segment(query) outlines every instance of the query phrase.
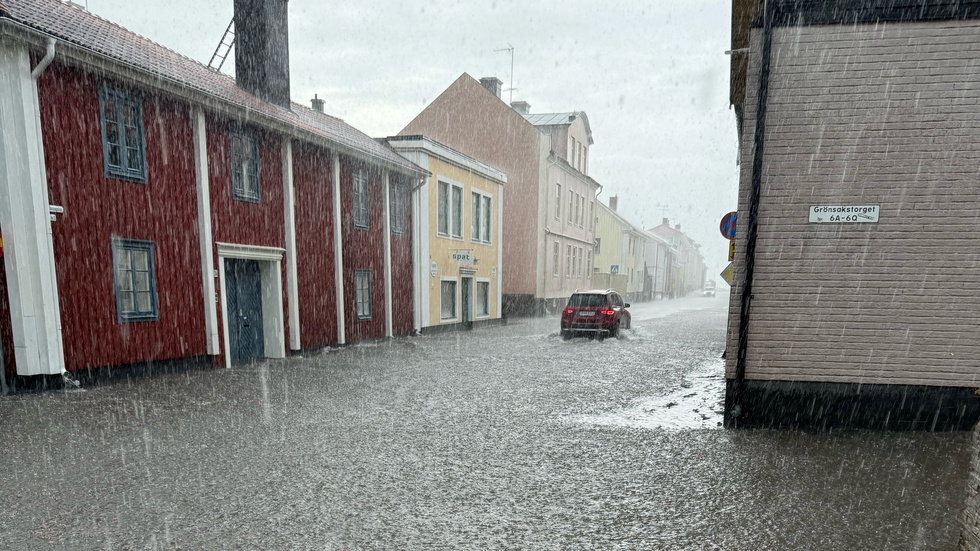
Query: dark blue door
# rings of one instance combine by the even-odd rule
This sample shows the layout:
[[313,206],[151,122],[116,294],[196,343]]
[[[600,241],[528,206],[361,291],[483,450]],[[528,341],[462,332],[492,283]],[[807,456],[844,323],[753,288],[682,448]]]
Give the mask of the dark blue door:
[[229,326],[229,341],[231,361],[235,363],[251,362],[264,357],[264,336],[262,318],[261,293],[261,275],[259,262],[252,260],[226,259],[226,277]]

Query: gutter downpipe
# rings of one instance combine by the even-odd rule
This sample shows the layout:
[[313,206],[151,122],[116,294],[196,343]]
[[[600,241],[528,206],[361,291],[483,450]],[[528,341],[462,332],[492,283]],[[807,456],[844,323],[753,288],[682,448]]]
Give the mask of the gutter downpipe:
[[739,418],[746,414],[743,402],[745,391],[746,359],[756,244],[758,232],[758,215],[761,192],[761,182],[763,162],[772,38],[774,13],[768,0],[766,0],[763,9],[763,37],[754,140],[752,175],[748,209],[745,261],[740,302],[739,329],[735,377],[730,405],[726,412],[726,426],[737,428]]
[[52,211],[60,213],[63,209],[54,209],[50,202],[47,186],[47,179],[43,153],[44,149],[41,126],[41,120],[39,94],[36,82],[52,62],[56,53],[56,38],[48,36],[46,40],[45,54],[31,73],[31,77],[34,82],[34,103],[35,109],[34,118],[37,130],[38,148],[41,164],[41,180],[44,184],[42,187],[44,196],[43,201],[48,205],[49,219],[46,225],[47,235],[48,262],[50,264],[53,294],[53,307],[57,347],[55,361],[61,366],[61,377],[66,387],[79,387],[79,383],[73,379],[65,368],[62,327],[56,271],[56,265],[53,247],[53,230],[51,224],[55,219],[55,215]]

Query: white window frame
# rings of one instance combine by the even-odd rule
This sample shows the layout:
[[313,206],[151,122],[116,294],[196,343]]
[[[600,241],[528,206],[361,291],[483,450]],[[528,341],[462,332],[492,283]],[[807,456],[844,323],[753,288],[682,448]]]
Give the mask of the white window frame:
[[565,273],[566,277],[571,277],[571,254],[572,248],[570,244],[566,246],[566,268]]
[[560,272],[560,244],[558,241],[554,241],[553,245],[553,276],[555,277],[559,276]]
[[[494,203],[492,195],[480,189],[472,188],[470,195],[470,212],[473,212],[473,203],[474,199],[478,199],[477,214],[477,219],[470,221],[470,230],[471,232],[470,241],[474,243],[491,244],[492,240],[493,222],[493,215],[492,215]],[[489,220],[485,220],[484,211],[484,201],[490,201],[491,211]],[[474,224],[476,224],[479,234],[478,238],[474,236],[472,230]],[[484,233],[489,234],[485,236]]]
[[[466,210],[466,199],[464,186],[460,183],[447,178],[438,177],[437,181],[436,190],[436,210],[437,218],[436,223],[437,237],[458,241],[464,241],[464,237],[467,225],[467,221],[465,216]],[[444,233],[439,230],[439,204],[438,195],[440,184],[446,184],[447,194],[447,233]],[[460,208],[461,227],[459,236],[453,235],[453,218],[455,214],[453,200],[453,188],[459,189],[462,198]]]
[[[460,286],[461,288],[460,278],[455,276],[440,276],[439,280],[440,284],[438,289],[439,295],[439,301],[440,323],[447,323],[458,322],[460,318]],[[442,317],[442,283],[447,281],[453,282],[455,285],[454,302],[454,309],[455,317],[451,318],[446,318]]]
[[[370,184],[366,170],[362,169],[353,170],[351,179],[352,185],[352,213],[353,223],[355,228],[365,230],[370,229]],[[361,212],[363,212],[363,221],[360,217]]]
[[568,215],[568,223],[571,224],[573,223],[573,215],[574,193],[570,188],[568,191],[569,202]]
[[[492,307],[495,302],[491,299],[493,296],[493,287],[490,278],[474,278],[474,319],[486,319],[491,317]],[[479,314],[479,287],[481,283],[487,283],[487,312],[484,316]]]

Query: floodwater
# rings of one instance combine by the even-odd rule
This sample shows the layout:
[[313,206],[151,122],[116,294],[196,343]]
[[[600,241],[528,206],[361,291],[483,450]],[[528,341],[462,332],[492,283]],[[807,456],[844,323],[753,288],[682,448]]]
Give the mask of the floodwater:
[[958,515],[965,496],[970,434],[734,431],[721,430],[722,353],[727,300],[689,298],[633,306],[634,329],[621,339],[561,341],[556,318],[518,321],[504,327],[363,345],[230,369],[145,378],[77,391],[0,397],[0,549],[514,549],[923,550],[956,548]]

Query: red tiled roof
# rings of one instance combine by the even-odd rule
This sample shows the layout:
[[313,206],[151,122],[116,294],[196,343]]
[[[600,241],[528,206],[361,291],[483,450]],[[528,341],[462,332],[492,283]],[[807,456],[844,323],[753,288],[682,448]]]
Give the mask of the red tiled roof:
[[424,173],[424,171],[370,137],[339,119],[319,112],[294,102],[290,111],[266,102],[236,86],[234,78],[210,69],[205,65],[80,8],[57,0],[0,0],[0,18],[7,17],[23,25],[76,45],[92,52],[137,68],[175,83],[272,118],[342,146],[411,172]]

